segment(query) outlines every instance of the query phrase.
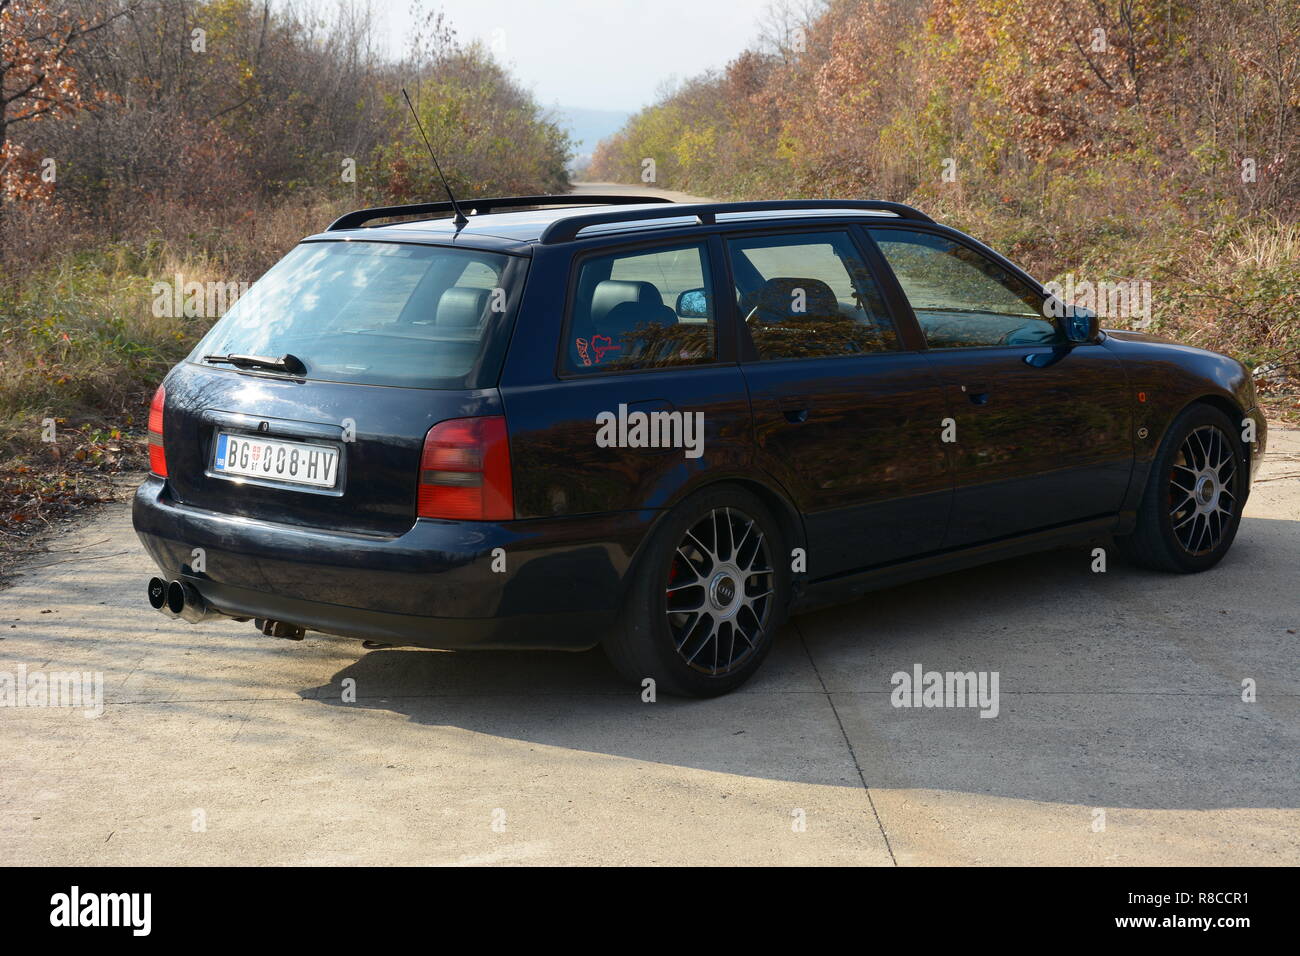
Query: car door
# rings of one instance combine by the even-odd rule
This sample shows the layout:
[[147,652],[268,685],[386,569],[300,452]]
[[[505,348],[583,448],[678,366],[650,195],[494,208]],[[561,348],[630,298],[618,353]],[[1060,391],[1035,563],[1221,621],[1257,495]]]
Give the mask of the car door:
[[927,356],[948,393],[956,485],[946,547],[959,546],[1117,513],[1127,488],[1133,456],[1129,391],[1123,366],[1101,343],[1070,344],[1057,323],[1044,315],[1044,296],[1029,280],[975,245],[939,231],[880,225],[867,230],[905,296],[925,339]]
[[860,243],[848,227],[825,227],[728,236],[726,244],[739,321],[742,368],[750,395],[759,465],[783,484],[806,519],[808,575],[815,580],[939,549],[945,534],[953,483],[939,431],[946,409],[940,382],[915,345],[914,330],[899,329],[889,312]]
[[[735,473],[747,469],[751,456],[751,425],[748,399],[734,353],[734,334],[715,317],[721,247],[716,237],[654,238],[612,246],[607,239],[571,252],[564,244],[540,249],[522,311],[534,320],[517,326],[500,387],[509,426],[517,516],[535,518],[601,513],[622,514],[613,521],[641,521],[644,513],[664,507],[712,472]],[[652,415],[659,422],[641,428]]]

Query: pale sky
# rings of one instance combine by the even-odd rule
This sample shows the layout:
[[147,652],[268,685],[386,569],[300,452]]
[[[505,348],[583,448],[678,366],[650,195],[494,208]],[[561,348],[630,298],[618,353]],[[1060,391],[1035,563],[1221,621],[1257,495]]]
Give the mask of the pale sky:
[[[758,19],[772,0],[448,0],[440,4],[461,40],[482,39],[543,105],[633,111],[651,103],[662,81],[674,77],[681,81],[712,67],[721,67],[742,51],[758,34]],[[411,27],[410,0],[370,0],[379,28],[391,52],[402,52]],[[338,0],[296,0],[320,11],[333,9]],[[426,8],[438,5],[435,0],[425,0]]]

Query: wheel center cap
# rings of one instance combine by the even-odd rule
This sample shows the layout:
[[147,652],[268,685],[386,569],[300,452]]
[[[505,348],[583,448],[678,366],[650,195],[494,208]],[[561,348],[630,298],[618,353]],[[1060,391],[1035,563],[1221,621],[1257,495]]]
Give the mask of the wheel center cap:
[[1216,485],[1213,479],[1207,475],[1203,475],[1198,480],[1195,487],[1195,497],[1199,505],[1204,506],[1209,504],[1214,499],[1216,492]]
[[710,584],[710,596],[711,602],[717,610],[724,612],[728,611],[737,603],[738,589],[735,579],[728,573],[724,571],[715,575]]

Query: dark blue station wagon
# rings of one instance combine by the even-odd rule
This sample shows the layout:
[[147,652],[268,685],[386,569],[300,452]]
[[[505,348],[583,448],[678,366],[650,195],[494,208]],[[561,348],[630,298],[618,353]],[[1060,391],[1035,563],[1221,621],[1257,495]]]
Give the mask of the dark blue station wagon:
[[134,527],[162,573],[148,584],[151,605],[186,620],[254,620],[264,634],[300,639],[308,629],[382,644],[450,648],[587,649],[600,642],[623,676],[677,694],[704,696],[730,691],[758,669],[787,613],[919,577],[1107,534],[1138,564],[1184,573],[1211,568],[1230,548],[1267,435],[1247,370],[1233,359],[1139,334],[1100,330],[1094,312],[1063,305],[1009,260],[907,205],[864,201],[800,201],[686,205],[617,196],[465,200],[475,213],[463,224],[446,202],[358,211],[298,245],[240,299],[158,389],[149,418],[151,473],[134,498]]

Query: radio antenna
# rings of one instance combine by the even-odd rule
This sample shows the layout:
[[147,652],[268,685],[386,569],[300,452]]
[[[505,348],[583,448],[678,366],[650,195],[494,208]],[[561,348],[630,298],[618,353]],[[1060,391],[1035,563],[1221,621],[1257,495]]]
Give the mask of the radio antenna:
[[437,160],[414,107],[406,90],[402,87],[402,94],[406,101],[431,158],[438,176],[442,183],[451,203],[454,213],[453,223],[457,231],[468,224],[468,220],[454,196]]

